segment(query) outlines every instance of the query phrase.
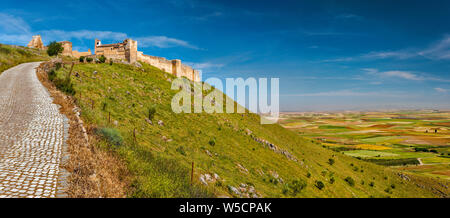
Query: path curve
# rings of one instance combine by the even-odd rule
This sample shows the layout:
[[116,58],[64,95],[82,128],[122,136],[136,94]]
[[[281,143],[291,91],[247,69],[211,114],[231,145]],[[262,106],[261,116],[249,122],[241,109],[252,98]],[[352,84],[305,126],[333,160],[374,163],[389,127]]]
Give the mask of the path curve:
[[46,89],[38,80],[35,69],[41,63],[25,63],[12,68],[0,74],[0,197],[56,197],[61,160],[67,123],[65,116],[59,113],[58,106],[52,103],[52,99]]

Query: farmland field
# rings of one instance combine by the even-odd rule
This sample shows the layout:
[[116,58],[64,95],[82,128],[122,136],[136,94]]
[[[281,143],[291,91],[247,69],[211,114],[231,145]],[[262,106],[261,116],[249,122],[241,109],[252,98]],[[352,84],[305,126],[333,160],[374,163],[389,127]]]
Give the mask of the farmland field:
[[296,132],[300,135],[319,141],[322,146],[356,158],[400,169],[412,173],[450,180],[450,111],[419,110],[419,111],[362,112],[300,112],[282,113],[279,123],[284,127]]

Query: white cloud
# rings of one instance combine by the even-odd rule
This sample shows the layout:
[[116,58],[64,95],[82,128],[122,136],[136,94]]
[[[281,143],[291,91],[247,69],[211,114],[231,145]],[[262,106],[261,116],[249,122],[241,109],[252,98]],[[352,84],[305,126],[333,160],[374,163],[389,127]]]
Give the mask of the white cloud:
[[193,68],[203,70],[209,69],[220,68],[224,66],[224,64],[219,64],[208,62],[199,63],[189,62],[183,62],[186,64],[193,67]]
[[442,93],[447,93],[449,90],[442,88],[436,87],[438,88],[434,88],[435,91]]
[[396,77],[408,80],[413,80],[420,81],[425,79],[416,75],[410,72],[404,71],[387,71],[385,72],[381,72],[380,75],[384,77]]
[[350,90],[339,90],[335,91],[324,92],[312,93],[298,94],[294,94],[280,95],[283,96],[306,97],[406,97],[409,95],[391,93],[383,92],[358,92]]
[[402,60],[407,59],[418,58],[422,57],[434,60],[450,60],[450,35],[445,35],[442,39],[425,48],[420,49],[416,48],[411,48],[394,51],[374,51],[364,54],[352,57],[343,57],[332,59],[328,59],[320,62],[344,62],[362,60],[392,59],[398,59]]
[[381,72],[376,69],[370,68],[361,69],[367,73],[365,74],[377,76],[381,78],[398,78],[407,80],[418,81],[429,81],[446,82],[450,82],[450,80],[446,79],[439,78],[427,75],[427,74],[408,71],[402,71],[398,70],[386,71]]
[[9,33],[18,34],[29,33],[30,31],[30,27],[22,18],[3,13],[0,13],[0,30],[4,33]]
[[198,50],[199,48],[185,41],[179,39],[171,38],[164,36],[148,36],[146,37],[139,37],[135,38],[138,42],[138,46],[145,47],[153,47],[166,48],[179,46]]
[[69,31],[52,29],[52,30],[31,31],[30,26],[22,18],[3,13],[0,13],[0,42],[3,43],[25,45],[31,40],[32,35],[41,35],[44,42],[69,40],[74,39],[80,39],[78,40],[87,39],[93,40],[96,38],[103,40],[108,40],[121,41],[127,38],[132,38],[138,41],[138,47],[157,47],[161,48],[180,47],[184,47],[194,49],[201,49],[196,46],[182,40],[165,36],[158,36],[132,37],[128,36],[126,33],[110,31],[84,30]]
[[418,54],[425,57],[432,59],[443,60],[450,60],[450,35],[446,35],[443,39],[424,50],[419,52]]
[[94,39],[96,38],[101,39],[122,40],[126,38],[127,38],[127,34],[119,32],[105,31],[80,30],[75,31],[53,30],[46,30],[42,31],[38,31],[39,34],[42,35],[43,39],[49,39],[58,41],[74,39]]

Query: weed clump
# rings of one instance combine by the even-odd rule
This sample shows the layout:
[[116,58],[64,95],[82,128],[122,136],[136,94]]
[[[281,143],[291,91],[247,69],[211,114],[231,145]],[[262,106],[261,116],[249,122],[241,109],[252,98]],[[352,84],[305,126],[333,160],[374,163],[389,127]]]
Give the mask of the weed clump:
[[119,146],[123,144],[123,138],[118,130],[113,128],[102,128],[97,130],[97,134],[99,134],[100,135],[110,143],[116,146]]

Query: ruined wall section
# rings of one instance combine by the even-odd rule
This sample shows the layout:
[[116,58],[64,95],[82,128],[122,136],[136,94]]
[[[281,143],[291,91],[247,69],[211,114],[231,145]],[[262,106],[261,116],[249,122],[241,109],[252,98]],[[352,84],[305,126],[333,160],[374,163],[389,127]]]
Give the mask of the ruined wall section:
[[91,55],[91,51],[89,48],[87,52],[81,52],[74,50],[72,50],[72,43],[68,41],[62,41],[58,43],[60,43],[64,49],[62,53],[62,55],[66,56],[70,56],[73,57],[78,58],[82,56],[87,56]]
[[27,47],[32,48],[42,49],[46,49],[46,48],[43,43],[40,35],[34,35],[36,36],[32,36],[32,40],[28,43]]

